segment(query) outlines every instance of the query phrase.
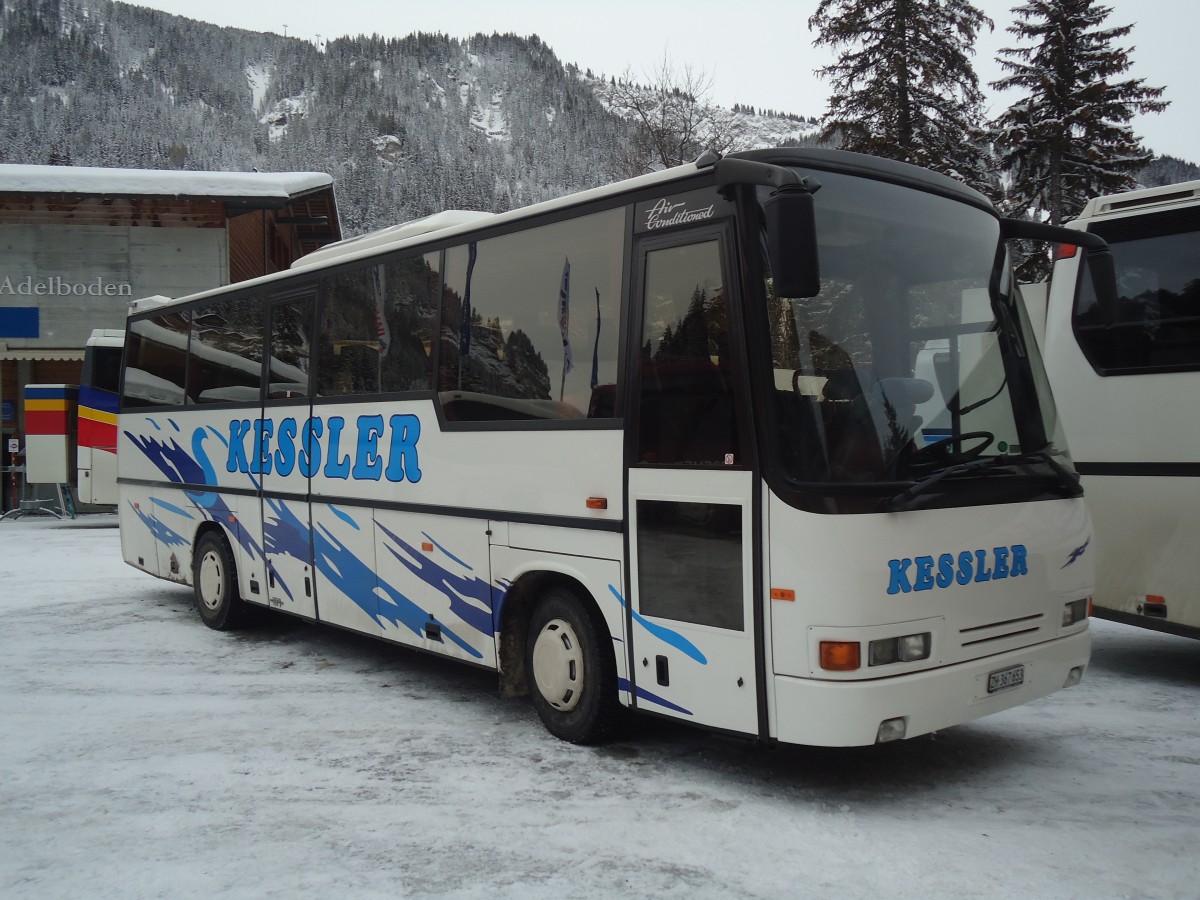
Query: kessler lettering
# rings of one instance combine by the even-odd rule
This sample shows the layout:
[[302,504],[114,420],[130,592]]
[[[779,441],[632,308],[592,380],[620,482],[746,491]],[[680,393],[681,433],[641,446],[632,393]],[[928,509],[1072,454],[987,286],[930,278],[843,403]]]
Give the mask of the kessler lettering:
[[364,415],[358,417],[349,434],[345,435],[347,423],[343,416],[311,417],[302,421],[289,417],[278,421],[267,419],[236,419],[230,422],[226,470],[231,473],[289,475],[295,470],[302,476],[311,477],[320,473],[329,478],[417,483],[421,478],[417,447],[421,432],[420,421],[415,415],[393,415],[385,422],[383,415]]
[[646,213],[646,228],[652,230],[712,219],[715,214],[715,207],[711,205],[701,209],[688,209],[684,202],[672,203],[664,199],[660,199]]
[[996,547],[990,551],[983,549],[953,553],[943,553],[936,557],[930,555],[913,558],[893,559],[889,561],[890,579],[887,591],[888,595],[949,588],[954,584],[965,585],[1028,575],[1027,548],[1020,544],[1009,547]]

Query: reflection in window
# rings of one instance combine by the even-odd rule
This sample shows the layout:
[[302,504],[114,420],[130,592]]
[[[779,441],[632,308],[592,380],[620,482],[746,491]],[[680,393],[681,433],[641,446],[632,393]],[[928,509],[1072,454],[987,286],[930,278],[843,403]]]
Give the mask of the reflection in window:
[[625,210],[617,209],[452,248],[446,252],[446,288],[442,298],[441,370],[437,381],[446,417],[458,420],[571,419],[614,416]]
[[1098,224],[1091,229],[1110,242],[1117,276],[1118,302],[1112,311],[1099,308],[1085,260],[1073,319],[1078,342],[1092,365],[1106,374],[1119,374],[1200,368],[1200,207]]
[[730,504],[655,501],[638,499],[637,504],[638,525],[637,532],[640,611],[645,615],[735,630],[744,630],[742,543],[742,507]]
[[331,275],[323,280],[319,288],[321,306],[319,335],[320,339],[317,394],[324,396],[336,396],[380,392],[387,337],[380,311],[382,304],[381,287],[374,267]]
[[430,390],[431,379],[430,352],[439,285],[438,254],[434,253],[329,276],[320,285],[321,304],[319,342],[318,394],[334,396]]
[[310,333],[312,325],[313,301],[311,296],[273,305],[270,311],[271,333],[267,398],[274,399],[307,396],[311,350]]
[[211,303],[193,311],[188,383],[188,403],[245,402],[259,400],[262,364],[264,302],[262,298],[228,297]]
[[712,241],[654,251],[646,255],[644,328],[641,345],[641,386],[639,420],[639,461],[650,464],[694,464],[727,465],[744,463],[734,411],[733,367],[729,347],[729,321],[718,241]]
[[429,391],[432,385],[431,356],[433,325],[436,319],[440,286],[439,253],[425,255],[388,263],[380,268],[381,290],[383,298],[386,348],[382,350],[382,383],[384,391]]
[[121,404],[124,409],[140,408],[159,405],[183,405],[185,401],[185,380],[189,319],[188,312],[178,312],[168,315],[137,320],[130,323],[125,352],[126,366]]

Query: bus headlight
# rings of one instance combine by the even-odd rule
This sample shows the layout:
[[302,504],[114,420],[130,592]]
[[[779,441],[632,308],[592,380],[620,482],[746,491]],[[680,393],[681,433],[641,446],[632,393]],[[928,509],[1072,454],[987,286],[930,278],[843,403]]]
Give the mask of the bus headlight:
[[868,661],[869,666],[875,666],[926,659],[931,655],[931,632],[922,633],[872,641],[869,646]]

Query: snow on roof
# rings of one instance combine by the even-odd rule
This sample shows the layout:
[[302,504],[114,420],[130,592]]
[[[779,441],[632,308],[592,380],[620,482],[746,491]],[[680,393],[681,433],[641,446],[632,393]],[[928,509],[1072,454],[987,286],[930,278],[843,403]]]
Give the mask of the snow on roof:
[[91,167],[0,164],[0,193],[49,193],[148,196],[183,196],[237,198],[285,198],[332,186],[332,177],[326,173],[306,172],[279,173],[175,171]]

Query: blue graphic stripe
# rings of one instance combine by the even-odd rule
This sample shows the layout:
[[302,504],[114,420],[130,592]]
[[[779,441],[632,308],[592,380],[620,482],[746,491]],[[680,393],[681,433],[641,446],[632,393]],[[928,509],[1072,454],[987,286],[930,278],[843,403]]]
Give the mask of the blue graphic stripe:
[[338,509],[333,504],[327,504],[327,508],[339,518],[343,520],[357,531],[361,531],[361,528],[355,520],[348,514]]
[[[638,685],[632,692],[641,700],[645,700],[667,709],[689,716],[694,715],[691,711],[648,691]],[[622,691],[630,692],[632,687],[628,679],[618,677],[618,688]]]
[[[703,665],[707,665],[707,660],[704,654],[692,643],[685,637],[677,632],[647,620],[635,610],[630,610],[634,621],[641,626],[653,636],[676,649]],[[613,585],[609,583],[608,588],[623,608],[629,608],[625,599]]]
[[473,571],[472,567],[464,561],[458,558],[438,542],[426,532],[422,532],[423,537],[434,545],[435,548],[447,556],[451,560],[469,571]]
[[130,501],[129,506],[148,529],[156,540],[168,546],[186,546],[188,541],[156,517],[143,512],[138,506]]
[[151,497],[150,502],[159,507],[168,511],[192,520],[194,517],[189,511],[161,499],[155,497]]

